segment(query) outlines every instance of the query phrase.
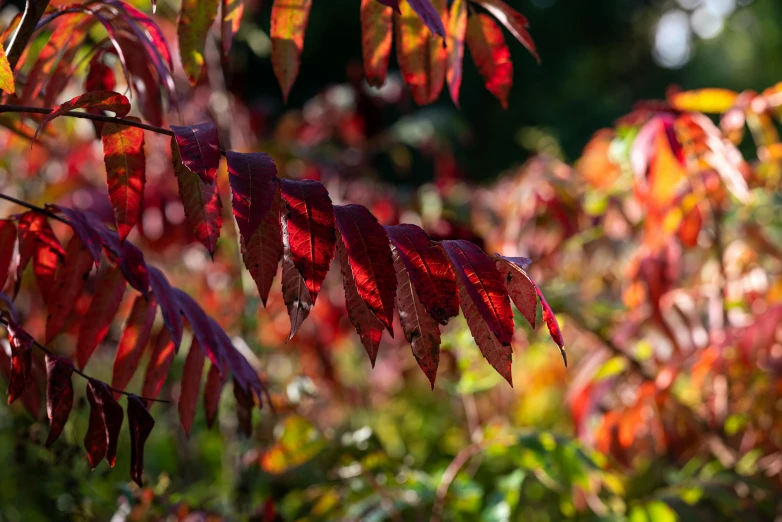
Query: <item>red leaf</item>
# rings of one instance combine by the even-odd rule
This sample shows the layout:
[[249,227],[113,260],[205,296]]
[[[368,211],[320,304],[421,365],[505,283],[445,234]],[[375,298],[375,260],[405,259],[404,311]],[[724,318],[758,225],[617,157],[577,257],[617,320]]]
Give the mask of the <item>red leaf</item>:
[[116,85],[115,75],[113,69],[109,66],[100,61],[103,53],[98,53],[90,60],[88,72],[86,77],[84,86],[86,92],[97,91],[113,91]]
[[146,163],[144,149],[144,133],[142,129],[114,123],[106,123],[102,130],[102,140],[107,177],[108,191],[114,212],[115,221],[121,242],[125,239],[140,217],[142,206]]
[[27,389],[32,385],[32,348],[35,340],[18,324],[12,319],[8,319],[8,323],[6,327],[11,349],[10,381],[8,391],[8,404],[13,403]]
[[524,258],[518,258],[506,257],[495,253],[495,264],[503,279],[506,288],[512,301],[534,330],[535,329],[537,306],[537,298],[536,287],[522,268],[524,261],[529,261]]
[[155,294],[151,294],[148,300],[142,295],[138,295],[135,299],[129,316],[126,322],[118,347],[113,368],[112,387],[119,390],[124,390],[137,370],[143,353],[149,342],[157,308]]
[[174,344],[175,350],[178,351],[181,342],[183,329],[183,323],[182,318],[179,312],[179,305],[173,290],[165,276],[156,268],[150,266],[149,271],[151,287],[155,295],[155,298],[160,307],[165,326],[169,331]]
[[202,181],[199,176],[194,174],[187,168],[182,163],[176,141],[172,139],[171,145],[174,170],[178,181],[180,197],[184,207],[186,217],[195,238],[204,245],[213,256],[222,221],[222,206],[216,184],[207,184]]
[[392,324],[396,286],[396,280],[388,237],[376,218],[362,205],[334,206],[336,222],[344,243],[347,257],[358,294],[368,307],[387,329],[393,338]]
[[114,398],[108,385],[95,379],[90,379],[87,388],[87,396],[91,409],[88,430],[85,436],[84,443],[87,450],[91,467],[94,469],[104,456],[109,466],[113,467],[116,462],[116,454],[118,439],[124,416],[123,409]]
[[144,451],[145,443],[155,424],[156,423],[140,398],[134,395],[129,395],[127,411],[131,440],[131,477],[139,487],[143,487]]
[[8,219],[0,220],[0,290],[4,287],[8,278],[10,263],[14,253],[14,247],[17,237],[17,232],[16,227],[12,221]]
[[161,328],[156,337],[152,345],[152,351],[145,375],[144,383],[142,389],[142,395],[149,398],[156,398],[159,394],[161,389],[170,369],[175,353],[175,345],[167,328]]
[[234,37],[239,30],[244,9],[244,5],[243,0],[221,0],[221,41],[223,54],[227,56],[231,49]]
[[170,70],[173,70],[173,63],[172,56],[165,38],[159,26],[147,15],[134,7],[128,3],[115,0],[109,0],[108,3],[120,8],[126,12],[127,16],[122,18],[123,21],[130,22],[130,27],[137,26],[144,30],[136,33],[139,38],[146,49],[146,54],[153,59],[158,57],[163,60]]
[[257,373],[244,356],[239,352],[225,332],[214,319],[209,318],[216,341],[220,347],[220,351],[226,362],[228,367],[234,378],[244,389],[258,400],[259,407],[262,407],[261,397],[263,386]]
[[433,34],[437,34],[441,37],[445,37],[445,30],[443,21],[440,14],[442,12],[438,0],[407,0],[402,3],[408,3],[412,9],[420,18]]
[[475,0],[497,19],[500,23],[504,25],[508,30],[536,59],[540,63],[540,58],[537,52],[535,44],[531,36],[527,30],[529,26],[527,19],[522,14],[518,12],[501,0]]
[[265,153],[239,153],[228,151],[227,156],[229,179],[232,190],[232,208],[241,235],[245,238],[250,238],[257,229],[270,209],[276,193],[276,178],[277,170],[273,159]]
[[62,328],[76,300],[80,295],[84,287],[86,279],[91,270],[93,263],[93,257],[87,247],[78,235],[74,234],[67,246],[64,263],[59,266],[55,275],[54,286],[50,294],[48,305],[48,311],[46,327],[46,343],[47,345]]
[[[441,38],[434,36],[417,15],[413,11],[411,4],[406,1],[400,3],[401,13],[396,18],[397,44],[397,57],[405,82],[410,90],[413,98],[417,104],[424,105],[434,102],[439,96],[445,81],[447,58],[447,51]],[[447,15],[446,0],[433,1],[444,20]],[[423,0],[428,4],[429,0]]]
[[547,326],[551,337],[555,342],[559,348],[565,365],[567,368],[567,357],[564,345],[564,340],[559,325],[555,316],[539,288],[535,284],[535,290],[539,298],[543,312],[543,319]]
[[207,426],[211,429],[217,417],[218,408],[224,382],[217,367],[213,365],[210,365],[204,392],[204,410],[205,410]]
[[60,435],[67,421],[73,405],[73,393],[72,376],[74,369],[73,363],[69,359],[51,354],[46,354],[47,387],[46,396],[48,417],[50,426],[45,445],[49,448]]
[[471,332],[482,353],[493,367],[512,385],[511,367],[512,353],[511,344],[513,333],[513,318],[508,295],[504,287],[502,276],[496,269],[492,260],[480,249],[472,243],[462,240],[452,240],[441,243],[457,276],[460,304]]
[[58,205],[52,205],[51,207],[65,214],[74,232],[88,249],[92,255],[95,266],[99,265],[101,257],[101,252],[104,242],[101,236],[88,218],[88,214],[81,211]]
[[290,240],[288,215],[284,213],[282,217],[283,229],[283,254],[282,289],[283,299],[288,310],[291,326],[288,340],[292,339],[295,334],[308,316],[314,304],[312,297],[307,287],[305,280],[295,265],[289,244]]
[[197,339],[200,346],[206,353],[212,363],[218,366],[221,370],[224,368],[220,351],[220,346],[213,330],[211,320],[194,300],[187,294],[181,290],[174,288],[173,292],[176,296],[179,307],[182,313],[188,321],[195,337]]
[[235,381],[234,382],[233,390],[236,403],[236,407],[237,417],[240,433],[244,434],[246,437],[250,437],[252,433],[252,416],[253,400],[250,394]]
[[446,76],[451,97],[455,105],[459,107],[459,98],[463,74],[463,60],[465,40],[467,24],[468,6],[468,0],[455,0],[451,6],[447,29],[448,55],[447,71]]
[[362,0],[361,5],[362,49],[365,76],[369,85],[375,87],[380,87],[385,83],[393,36],[393,9],[383,5],[375,0]]
[[[38,212],[28,211],[20,217],[18,229],[19,251],[20,258],[17,267],[16,284],[15,293],[17,293],[22,277],[23,272],[30,260],[35,256],[39,249],[44,248],[52,251],[55,255],[64,256],[65,253],[49,224],[47,217]],[[13,244],[11,244],[11,254],[13,251]]]
[[347,250],[341,236],[337,237],[337,250],[340,260],[346,299],[346,306],[351,323],[355,328],[374,368],[376,359],[383,330],[383,325],[373,313],[359,295],[350,265]]
[[408,272],[397,249],[393,248],[394,263],[398,285],[396,297],[401,324],[407,340],[411,345],[413,353],[420,367],[429,380],[433,390],[439,363],[440,333],[437,321],[429,315],[419,299]]
[[418,296],[431,316],[443,325],[447,324],[449,318],[458,315],[459,307],[455,277],[448,261],[442,251],[434,244],[430,240],[429,236],[418,226],[409,224],[402,224],[384,228],[404,264]]
[[183,369],[180,395],[178,403],[178,409],[180,421],[187,437],[189,437],[196,410],[205,360],[205,353],[198,344],[197,340],[194,336]]
[[262,303],[266,306],[268,296],[282,256],[282,234],[280,222],[282,201],[276,189],[271,207],[264,217],[260,225],[248,240],[241,236],[240,240],[243,262],[253,278],[258,289]]
[[78,365],[81,370],[85,367],[96,347],[106,336],[113,319],[119,309],[127,284],[119,269],[111,268],[102,275],[97,285],[97,290],[91,301],[84,320],[80,326],[76,350]]
[[513,82],[513,67],[509,51],[500,28],[496,24],[487,14],[477,14],[469,17],[467,25],[466,40],[474,61],[485,82],[486,88],[499,99],[503,108],[507,108],[509,92]]
[[183,67],[192,85],[197,83],[204,65],[204,48],[207,35],[217,15],[218,0],[182,0],[177,30],[180,52]]
[[275,75],[282,90],[284,100],[287,102],[288,96],[299,72],[300,64],[300,58],[304,43],[304,38],[309,16],[312,0],[274,0],[271,17],[272,64]]
[[281,180],[281,193],[288,206],[287,221],[287,231],[292,261],[304,280],[314,304],[335,253],[336,243],[335,220],[334,209],[326,188],[319,182],[311,180]]
[[69,111],[81,108],[86,108],[110,111],[115,113],[117,117],[123,117],[127,115],[131,108],[129,102],[125,96],[111,91],[93,91],[78,96],[56,107],[47,115],[43,119],[36,130],[34,140],[46,124],[57,117]]
[[190,126],[170,126],[171,130],[175,133],[175,138],[183,165],[200,177],[203,182],[209,185],[214,184],[221,157],[217,127],[214,123],[209,122]]
[[33,260],[33,269],[37,285],[45,302],[48,301],[51,289],[53,288],[56,270],[61,260],[61,255],[46,246],[39,245]]

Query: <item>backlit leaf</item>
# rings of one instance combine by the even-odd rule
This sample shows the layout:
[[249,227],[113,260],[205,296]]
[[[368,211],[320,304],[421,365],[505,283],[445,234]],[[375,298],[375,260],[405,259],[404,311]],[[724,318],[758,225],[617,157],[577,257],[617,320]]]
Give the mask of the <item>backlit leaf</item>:
[[87,397],[91,408],[88,430],[84,440],[85,448],[87,449],[91,467],[94,469],[104,456],[107,462],[111,468],[116,462],[116,454],[119,435],[124,416],[123,409],[114,398],[107,384],[95,379],[90,379],[87,388]]
[[139,487],[143,487],[144,451],[145,443],[155,424],[154,420],[141,399],[134,395],[128,396],[128,404],[127,411],[131,441],[131,477]]
[[219,0],[182,0],[179,16],[177,29],[180,52],[183,68],[192,85],[196,84],[199,80],[204,63],[204,52],[205,42],[209,31],[217,16]]
[[178,404],[178,408],[179,418],[186,436],[190,436],[192,424],[195,416],[196,410],[205,360],[205,356],[204,352],[200,347],[196,338],[194,337],[187,356],[183,369],[180,394]]
[[56,270],[62,259],[61,255],[47,246],[39,244],[33,259],[33,269],[37,286],[45,302],[48,301],[51,290],[53,288]]
[[271,18],[272,64],[275,75],[282,90],[284,100],[287,102],[288,96],[299,72],[301,52],[303,48],[305,33],[308,21],[312,0],[274,0]]
[[535,284],[529,278],[517,258],[509,258],[495,253],[495,264],[502,277],[509,295],[516,307],[534,330],[535,326],[537,307],[537,293]]
[[455,105],[459,107],[459,96],[461,87],[463,72],[463,61],[464,49],[467,25],[468,7],[468,0],[455,0],[451,5],[447,29],[448,56],[446,77],[451,97]]
[[245,239],[250,238],[257,229],[270,209],[277,189],[276,180],[277,171],[274,161],[267,153],[240,153],[228,151],[226,155],[230,182],[232,193],[232,208],[240,233]]
[[507,108],[509,92],[513,82],[513,67],[509,51],[500,28],[496,24],[487,14],[476,14],[469,17],[467,25],[466,40],[474,61],[485,83],[487,89],[498,98],[504,108]]
[[393,337],[392,325],[396,285],[395,274],[388,237],[376,218],[364,206],[352,204],[341,206],[334,206],[336,221],[344,245],[349,266],[358,294],[370,310],[388,330]]
[[167,328],[161,328],[151,345],[152,349],[145,376],[144,383],[142,389],[142,395],[149,398],[156,398],[159,394],[163,384],[168,374],[175,355],[175,345],[171,338],[171,334]]
[[34,139],[36,139],[38,135],[47,123],[59,116],[69,111],[81,108],[87,108],[114,112],[117,117],[123,117],[127,115],[131,107],[128,99],[124,96],[115,92],[109,91],[94,91],[77,96],[70,100],[56,107],[47,115],[42,120],[35,132]]
[[535,44],[527,29],[529,24],[526,18],[507,4],[502,0],[475,0],[490,13],[525,47],[536,59],[540,64],[540,58],[537,52]]
[[445,30],[443,21],[441,18],[441,12],[445,5],[437,0],[404,0],[400,2],[400,8],[403,9],[402,5],[406,2],[419,17],[432,33],[445,38]]
[[9,94],[15,94],[15,86],[13,74],[4,49],[0,49],[0,89]]
[[46,326],[46,343],[48,344],[62,328],[73,307],[73,304],[80,295],[84,287],[86,279],[93,266],[93,258],[90,251],[78,235],[74,234],[66,248],[65,260],[58,268],[55,276],[54,285],[48,301],[48,312]]
[[23,392],[31,386],[32,382],[32,348],[35,340],[18,324],[12,319],[8,319],[8,323],[6,327],[8,338],[11,348],[10,382],[7,393],[8,397],[8,404],[12,403],[21,396]]
[[149,342],[157,308],[156,295],[152,293],[148,299],[139,294],[135,299],[119,342],[113,368],[112,387],[120,390],[124,390],[138,368],[142,356]]
[[73,394],[72,375],[74,371],[73,363],[69,359],[51,354],[46,354],[47,387],[46,392],[47,415],[49,419],[49,432],[45,444],[48,448],[60,435],[67,421],[73,405]]
[[207,184],[197,175],[183,165],[176,142],[173,138],[171,144],[173,164],[179,187],[179,191],[188,223],[195,238],[213,255],[219,235],[222,222],[222,205],[218,191],[217,184]]
[[224,55],[228,55],[232,46],[233,40],[239,29],[244,9],[244,0],[221,0],[221,44]]
[[361,0],[362,51],[365,76],[370,86],[379,87],[385,83],[393,36],[393,9],[375,0]]
[[146,164],[144,149],[144,131],[138,128],[114,123],[105,123],[102,130],[102,140],[106,170],[109,197],[113,208],[115,221],[121,241],[125,239],[140,217],[143,201],[143,193],[146,180],[145,174]]
[[262,303],[265,307],[273,280],[277,272],[283,248],[282,241],[282,235],[280,219],[282,201],[276,189],[271,206],[259,226],[248,241],[243,235],[240,240],[243,262],[253,278],[258,289]]
[[282,286],[283,299],[287,308],[291,326],[288,340],[291,340],[309,314],[314,304],[312,297],[307,287],[306,282],[294,262],[289,243],[290,239],[288,215],[284,214],[282,218],[283,235]]
[[209,185],[214,184],[221,157],[219,138],[216,125],[210,122],[189,126],[170,126],[171,130],[175,133],[175,138],[183,165],[200,177],[203,182]]
[[[424,105],[434,102],[439,96],[445,81],[447,62],[447,51],[443,44],[443,39],[438,36],[434,36],[421,19],[413,10],[409,2],[405,0],[400,3],[401,14],[396,16],[397,59],[401,69],[404,80],[417,104]],[[445,0],[434,0],[435,5],[444,19],[447,15]]]
[[86,314],[85,320],[81,322],[76,349],[78,366],[82,370],[86,365],[95,349],[107,334],[114,317],[119,309],[127,284],[120,270],[116,268],[110,268],[102,276],[97,284],[97,290],[93,296]]
[[565,365],[567,367],[567,357],[564,345],[564,341],[557,319],[542,293],[536,284],[535,289],[540,301],[543,312],[543,319],[546,324],[552,338],[559,348]]

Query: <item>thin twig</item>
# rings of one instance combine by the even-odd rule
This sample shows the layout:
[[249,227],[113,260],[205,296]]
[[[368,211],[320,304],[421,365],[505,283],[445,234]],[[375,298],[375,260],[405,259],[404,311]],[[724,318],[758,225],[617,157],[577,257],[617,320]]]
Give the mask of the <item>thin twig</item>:
[[[33,340],[33,345],[48,355],[58,356],[56,354],[35,340]],[[103,382],[90,376],[78,369],[74,367],[73,371],[77,374],[89,381],[91,380]],[[115,388],[104,382],[109,389],[113,392],[128,396],[134,395],[134,394],[121,390]],[[160,399],[137,396],[140,400],[163,403],[168,403],[169,401]],[[9,324],[6,318],[0,317],[0,324],[1,324],[8,328]]]
[[18,199],[7,195],[0,192],[0,198],[16,204],[47,216],[48,217],[57,220],[70,226],[71,225],[69,221],[46,209]]
[[443,512],[448,491],[452,483],[455,479],[459,471],[467,462],[471,457],[482,450],[485,443],[474,443],[462,449],[455,457],[446,469],[436,490],[434,503],[430,522],[440,522]]
[[49,4],[49,0],[27,0],[24,13],[21,20],[18,28],[10,39],[6,51],[7,56],[11,71],[13,72],[22,54],[34,32],[38,23]]

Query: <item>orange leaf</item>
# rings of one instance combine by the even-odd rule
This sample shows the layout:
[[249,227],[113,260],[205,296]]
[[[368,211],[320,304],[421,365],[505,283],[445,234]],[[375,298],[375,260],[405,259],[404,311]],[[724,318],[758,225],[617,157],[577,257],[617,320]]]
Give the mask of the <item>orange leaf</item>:
[[[408,1],[404,0],[400,4],[400,14],[396,15],[397,57],[404,80],[417,104],[424,105],[434,102],[439,96],[445,81],[447,57],[447,51],[444,47],[442,38],[433,35],[413,9]],[[444,21],[448,21],[445,0],[435,0],[434,4]]]
[[367,81],[372,87],[380,87],[385,83],[393,36],[393,12],[392,8],[385,6],[374,0],[362,0],[361,7],[362,47],[364,70]]
[[300,58],[304,43],[305,31],[307,26],[312,0],[274,0],[271,18],[272,64],[275,75],[282,90],[284,100],[287,102],[290,91],[298,75],[300,66]]
[[513,67],[509,51],[500,28],[496,24],[488,15],[479,14],[468,17],[466,40],[474,61],[485,82],[486,88],[499,99],[503,107],[507,108],[509,92],[513,82]]
[[13,73],[4,50],[0,45],[0,89],[9,94],[15,94],[15,86]]
[[668,99],[669,104],[675,109],[687,112],[694,112],[713,113],[717,114],[726,112],[733,106],[739,93],[731,90],[719,88],[705,88],[696,90],[676,92],[669,94]]
[[468,0],[455,0],[451,7],[448,23],[446,30],[448,46],[447,81],[452,100],[457,107],[459,106],[459,97],[463,73],[463,61],[464,49],[467,25],[468,5]]
[[112,91],[93,91],[78,96],[56,107],[47,115],[43,119],[36,130],[34,137],[34,141],[40,132],[48,122],[65,113],[75,109],[86,108],[109,111],[114,112],[117,117],[123,117],[127,115],[131,107],[127,97]]
[[533,39],[527,30],[529,23],[525,17],[501,0],[475,0],[498,20],[501,24],[505,26],[508,30],[536,59],[540,63],[540,58],[537,52]]

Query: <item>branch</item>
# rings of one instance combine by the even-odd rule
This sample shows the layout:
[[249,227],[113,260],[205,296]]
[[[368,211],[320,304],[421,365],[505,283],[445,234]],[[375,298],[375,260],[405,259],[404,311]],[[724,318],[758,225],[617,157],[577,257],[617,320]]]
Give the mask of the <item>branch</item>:
[[55,214],[44,208],[39,207],[30,203],[20,200],[2,193],[0,193],[0,199],[3,199],[47,216],[48,217],[57,220],[70,226],[71,225],[69,221]]
[[444,472],[435,493],[435,498],[430,522],[440,522],[444,510],[446,497],[450,486],[456,477],[459,471],[471,457],[483,450],[485,442],[474,443],[462,449],[455,457]]
[[49,4],[49,0],[27,0],[24,13],[19,26],[17,30],[10,39],[6,49],[6,53],[12,73],[15,68],[22,54],[34,32],[38,23]]
[[[114,388],[104,382],[89,376],[77,368],[74,367],[73,371],[87,380],[92,380],[102,382],[113,392],[128,396],[135,395],[128,392]],[[56,356],[56,354],[41,344],[34,340],[33,341],[33,345],[48,355],[52,355]],[[168,403],[169,401],[165,400],[140,396],[137,396],[140,400],[163,403]],[[9,327],[8,320],[3,317],[0,317],[0,323],[7,328]]]

